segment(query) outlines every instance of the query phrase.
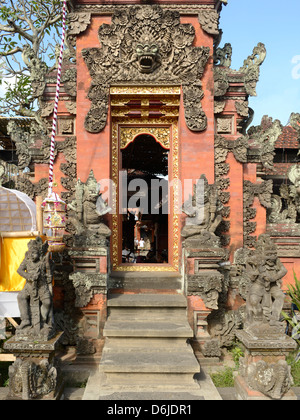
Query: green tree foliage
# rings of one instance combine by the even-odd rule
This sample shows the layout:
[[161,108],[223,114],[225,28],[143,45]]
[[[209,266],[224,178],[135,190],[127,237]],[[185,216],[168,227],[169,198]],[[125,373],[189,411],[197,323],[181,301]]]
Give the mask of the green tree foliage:
[[38,108],[37,100],[38,96],[33,83],[38,76],[42,78],[46,71],[50,71],[56,65],[55,46],[59,41],[61,34],[61,16],[62,4],[61,0],[0,0],[0,51],[1,75],[0,82],[5,91],[5,95],[0,100],[0,114],[10,115],[33,116]]

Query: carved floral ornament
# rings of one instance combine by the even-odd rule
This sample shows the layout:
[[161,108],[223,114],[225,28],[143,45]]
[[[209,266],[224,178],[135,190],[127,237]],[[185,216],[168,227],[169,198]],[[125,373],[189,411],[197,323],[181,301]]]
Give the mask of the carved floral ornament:
[[206,129],[207,123],[207,118],[202,108],[201,101],[204,94],[202,88],[201,80],[210,52],[209,47],[194,47],[195,29],[191,24],[181,24],[179,11],[166,10],[156,5],[151,6],[130,6],[114,10],[111,24],[102,24],[98,31],[101,47],[89,48],[81,51],[92,78],[92,83],[88,95],[92,103],[91,108],[86,117],[85,124],[86,130],[93,133],[99,132],[105,127],[107,118],[109,91],[111,84],[138,84],[169,83],[182,85],[186,123],[191,131],[202,131]]
[[166,149],[170,148],[170,127],[147,127],[147,130],[143,127],[120,127],[120,148],[122,149],[128,146],[128,144],[135,140],[136,137],[141,134],[149,134],[153,136],[160,144],[160,145]]

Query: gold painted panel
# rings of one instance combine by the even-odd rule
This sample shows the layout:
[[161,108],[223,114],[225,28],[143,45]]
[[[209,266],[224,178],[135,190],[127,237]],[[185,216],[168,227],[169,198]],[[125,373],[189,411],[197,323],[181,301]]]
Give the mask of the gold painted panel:
[[162,123],[161,119],[134,119],[122,118],[112,120],[112,179],[116,187],[115,204],[117,211],[112,217],[112,271],[178,271],[179,267],[179,215],[174,211],[170,228],[172,228],[172,265],[166,265],[146,266],[140,265],[130,266],[124,265],[120,265],[119,260],[120,251],[119,248],[119,236],[121,233],[121,228],[119,225],[118,204],[119,186],[119,151],[132,141],[140,133],[153,135],[167,148],[169,148],[172,156],[172,168],[173,192],[172,203],[176,203],[178,191],[176,182],[179,178],[178,132],[178,123],[177,118],[165,118]]

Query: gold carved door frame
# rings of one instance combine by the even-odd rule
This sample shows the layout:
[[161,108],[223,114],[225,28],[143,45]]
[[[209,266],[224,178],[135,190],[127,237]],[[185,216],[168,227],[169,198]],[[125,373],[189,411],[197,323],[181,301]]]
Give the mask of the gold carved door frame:
[[[178,121],[180,97],[180,86],[165,86],[135,87],[115,86],[110,89],[111,107],[111,148],[112,180],[115,187],[115,212],[112,216],[112,234],[111,239],[112,271],[170,271],[175,272],[179,270],[179,213],[175,208],[178,203],[179,160],[178,137]],[[170,207],[168,235],[168,246],[169,260],[168,264],[122,264],[121,256],[122,248],[122,224],[119,212],[119,173],[121,169],[121,151],[140,134],[148,134],[154,137],[165,149],[169,149],[169,182],[173,182],[170,191]],[[138,104],[136,108],[130,107],[130,101],[135,101],[133,105]],[[161,105],[155,108],[157,104]]]

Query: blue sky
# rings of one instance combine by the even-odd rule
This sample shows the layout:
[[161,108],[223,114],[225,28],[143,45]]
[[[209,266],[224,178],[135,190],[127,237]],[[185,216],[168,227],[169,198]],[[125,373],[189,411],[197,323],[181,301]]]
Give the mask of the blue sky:
[[255,112],[254,119],[251,125],[259,125],[264,114],[268,115],[274,119],[279,119],[283,125],[287,125],[291,112],[300,112],[300,0],[228,0],[228,5],[223,7],[220,20],[220,27],[223,31],[223,36],[220,47],[229,42],[233,48],[231,69],[238,70],[243,64],[244,59],[251,55],[254,47],[259,41],[265,44],[267,51],[267,56],[260,68],[260,79],[257,85],[257,97],[251,97],[249,103]]

